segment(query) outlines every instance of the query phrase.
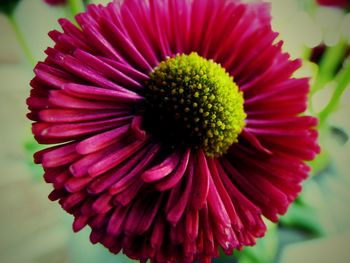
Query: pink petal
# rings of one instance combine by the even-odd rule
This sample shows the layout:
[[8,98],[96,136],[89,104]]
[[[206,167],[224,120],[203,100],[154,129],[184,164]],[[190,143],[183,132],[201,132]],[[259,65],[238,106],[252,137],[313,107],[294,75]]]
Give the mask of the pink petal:
[[209,188],[209,182],[210,172],[207,165],[206,157],[203,151],[202,150],[198,150],[197,154],[196,152],[197,162],[198,167],[196,170],[193,190],[192,197],[192,206],[196,209],[201,209],[205,205],[208,194]]
[[42,163],[44,167],[49,168],[56,167],[71,163],[75,160],[81,156],[76,152],[75,147],[76,147],[76,143],[70,143],[65,145],[56,148],[56,147],[51,150],[46,151],[42,156]]
[[100,161],[99,161],[90,167],[88,171],[91,176],[96,176],[100,175],[118,165],[139,150],[145,143],[144,141],[134,141],[134,142],[124,147],[122,147],[117,151],[112,154],[108,155]]
[[78,143],[78,144],[76,148],[77,152],[81,154],[89,154],[100,150],[108,146],[109,146],[118,142],[126,136],[130,128],[130,125],[125,125],[106,132],[104,132],[88,138]]
[[152,182],[159,180],[163,178],[172,172],[176,167],[179,162],[180,156],[178,152],[174,152],[169,156],[165,158],[162,162],[154,166],[143,173],[141,177],[144,181],[149,183]]
[[181,195],[181,197],[177,200],[176,204],[173,205],[167,213],[167,220],[174,226],[178,223],[185,210],[186,206],[190,204],[190,198],[192,187],[193,178],[193,166],[191,166],[190,170],[192,170],[192,171],[187,171],[187,180],[184,182],[185,186],[184,190]]
[[173,187],[180,181],[184,174],[187,168],[189,162],[191,149],[187,149],[185,153],[182,157],[178,165],[175,170],[156,184],[155,187],[160,191],[164,191],[169,189]]
[[50,91],[49,99],[50,105],[62,108],[75,109],[92,109],[90,110],[98,109],[102,110],[111,109],[125,109],[130,108],[124,105],[119,105],[116,103],[100,101],[91,101],[83,99],[79,99],[74,97],[69,96],[68,94],[62,91]]
[[40,120],[46,122],[57,123],[70,122],[68,123],[75,122],[79,122],[95,120],[123,116],[130,115],[131,112],[126,110],[125,111],[105,110],[99,110],[101,111],[96,110],[92,111],[93,110],[81,110],[59,109],[48,109],[40,111],[39,116]]
[[133,169],[128,172],[130,173],[127,174],[117,182],[112,185],[109,190],[110,193],[114,195],[119,193],[123,191],[132,185],[135,180],[141,180],[141,174],[152,161],[154,161],[155,156],[159,153],[160,148],[158,144],[152,146],[152,148],[148,148],[148,153],[142,157],[144,157],[144,158],[134,165]]
[[92,99],[96,100],[109,101],[125,103],[135,103],[143,100],[143,98],[135,93],[129,92],[128,93],[115,90],[104,89],[102,88],[91,86],[75,84],[67,84],[61,87],[65,92],[72,96],[84,99]]

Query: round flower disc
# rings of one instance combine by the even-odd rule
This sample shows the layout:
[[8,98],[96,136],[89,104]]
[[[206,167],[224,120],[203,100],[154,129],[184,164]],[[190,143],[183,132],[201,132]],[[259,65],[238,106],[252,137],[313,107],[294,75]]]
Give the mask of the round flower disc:
[[146,110],[144,117],[145,129],[158,138],[164,146],[169,145],[172,149],[179,148],[181,144],[183,148],[191,147],[195,149],[203,149],[207,156],[219,156],[226,152],[231,145],[235,143],[244,126],[244,120],[246,116],[243,109],[243,96],[229,75],[220,65],[202,58],[195,53],[178,55],[174,58],[170,58],[160,63],[150,75],[150,79],[147,84],[145,93],[146,101]]
[[266,230],[263,218],[276,222],[301,191],[301,183],[308,175],[310,169],[304,162],[314,159],[319,150],[316,131],[317,119],[303,114],[307,107],[308,78],[293,78],[293,74],[300,66],[301,60],[290,60],[288,55],[281,50],[282,43],[274,41],[278,35],[271,30],[269,5],[265,3],[246,3],[236,0],[125,0],[112,2],[106,6],[89,5],[87,11],[76,16],[76,24],[64,19],[59,20],[62,31],[53,30],[49,34],[56,44],[46,50],[47,58],[36,65],[31,93],[27,101],[34,136],[39,143],[51,145],[35,154],[34,159],[44,167],[44,180],[54,186],[48,198],[58,201],[63,209],[74,216],[73,230],[78,231],[88,225],[91,229],[90,242],[102,244],[114,253],[122,253],[141,262],[210,262],[212,257],[218,257],[220,249],[229,255],[236,249],[255,244],[257,238],[263,236]]

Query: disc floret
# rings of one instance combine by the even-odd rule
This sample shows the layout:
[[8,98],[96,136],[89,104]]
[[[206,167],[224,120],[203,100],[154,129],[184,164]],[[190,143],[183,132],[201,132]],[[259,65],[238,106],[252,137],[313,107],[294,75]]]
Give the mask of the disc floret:
[[173,147],[184,145],[203,149],[207,156],[219,156],[226,152],[231,145],[235,143],[245,124],[246,115],[243,108],[244,101],[242,93],[229,74],[218,64],[211,60],[207,60],[195,53],[183,54],[167,59],[159,64],[150,74],[150,79],[146,86],[145,128],[149,130],[165,143]]

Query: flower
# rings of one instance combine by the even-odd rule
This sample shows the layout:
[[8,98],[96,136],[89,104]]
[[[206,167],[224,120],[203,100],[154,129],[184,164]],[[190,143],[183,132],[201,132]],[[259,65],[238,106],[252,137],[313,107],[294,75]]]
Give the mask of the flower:
[[35,154],[34,160],[45,168],[45,181],[53,184],[54,189],[48,198],[59,201],[63,209],[75,216],[73,228],[77,232],[88,224],[92,229],[90,238],[93,243],[100,242],[115,254],[121,251],[131,258],[146,262],[147,258],[154,262],[210,262],[211,258],[219,255],[219,246],[227,254],[255,243],[256,238],[264,236],[266,229],[262,216],[276,222],[301,190],[301,183],[308,175],[309,169],[304,160],[312,160],[319,151],[317,143],[316,118],[302,115],[307,107],[308,79],[294,79],[291,74],[301,65],[300,60],[289,60],[289,56],[281,51],[282,42],[274,43],[277,34],[271,30],[268,3],[243,3],[239,1],[193,0],[126,0],[112,2],[106,6],[89,5],[86,12],[75,16],[79,27],[65,19],[59,20],[64,32],[53,31],[48,34],[57,44],[46,50],[47,58],[36,66],[31,93],[27,101],[30,111],[28,117],[34,121],[32,132],[39,143],[55,145]]
[[54,6],[58,5],[62,5],[66,4],[67,0],[44,0],[44,2],[50,5]]
[[320,5],[334,7],[346,8],[350,6],[350,1],[348,0],[317,0],[317,3]]

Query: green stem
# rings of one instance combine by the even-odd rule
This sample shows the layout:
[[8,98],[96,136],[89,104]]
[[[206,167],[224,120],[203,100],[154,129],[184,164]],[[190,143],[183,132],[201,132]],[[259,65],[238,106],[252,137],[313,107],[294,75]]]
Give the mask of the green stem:
[[7,16],[11,26],[17,38],[19,44],[22,50],[28,61],[34,66],[36,61],[33,55],[30,50],[30,49],[17,21],[14,16],[15,15],[9,15]]
[[317,7],[316,0],[298,0],[299,4],[300,7],[304,10],[308,12],[308,13],[313,15],[315,12]]
[[343,38],[337,45],[330,47],[327,48],[320,62],[319,71],[314,85],[311,92],[314,93],[319,90],[322,89],[325,84],[332,79],[334,75],[337,68],[341,62],[345,55],[348,45],[347,43]]
[[68,0],[68,4],[72,14],[74,16],[81,12],[82,12],[86,9],[85,8],[84,4],[82,0]]
[[350,82],[350,61],[349,59],[343,68],[339,73],[337,77],[337,84],[334,92],[329,102],[325,108],[320,112],[319,117],[319,126],[322,127],[326,122],[330,114],[336,110],[339,104],[340,98],[341,100],[342,95],[348,86]]
[[313,95],[318,91],[322,89],[329,81],[333,79],[335,73],[338,67],[342,61],[346,52],[348,45],[345,39],[341,39],[337,45],[327,48],[321,59],[318,72],[316,77],[315,82],[312,87],[309,97],[310,98],[309,103],[311,111],[313,109],[312,102]]
[[312,53],[312,49],[308,47],[304,46],[306,47],[303,48],[302,59],[306,61],[310,59]]

